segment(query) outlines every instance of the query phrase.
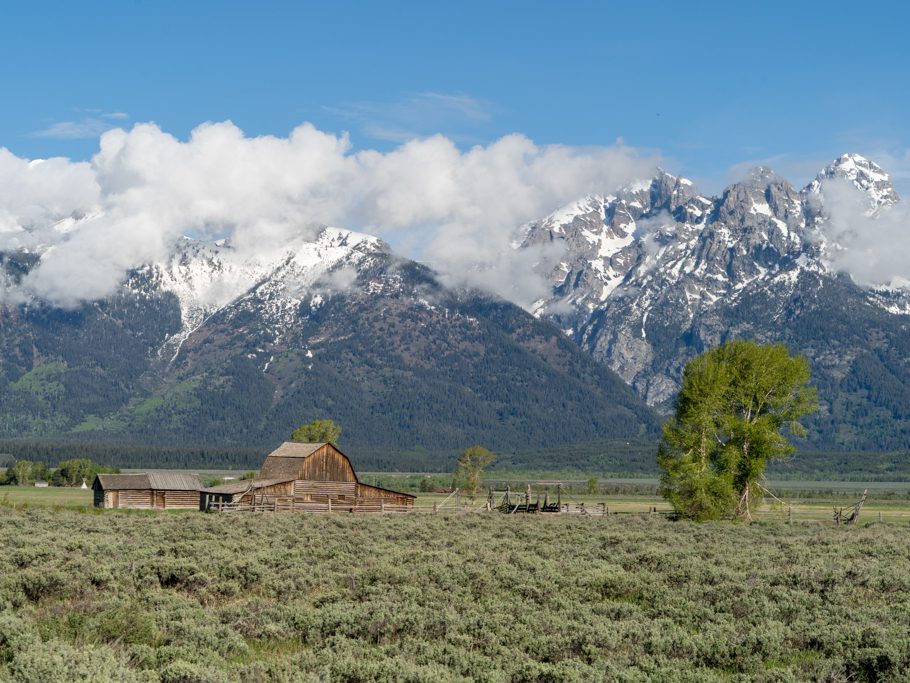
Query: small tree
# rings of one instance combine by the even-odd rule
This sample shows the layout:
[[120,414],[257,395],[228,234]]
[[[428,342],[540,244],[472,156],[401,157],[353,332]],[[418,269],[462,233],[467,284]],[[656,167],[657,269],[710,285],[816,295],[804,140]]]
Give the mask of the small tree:
[[810,375],[807,359],[797,356],[792,358],[784,345],[761,345],[751,341],[738,340],[708,351],[689,362],[684,370],[682,386],[676,401],[674,416],[665,423],[657,460],[662,471],[660,492],[682,516],[700,520],[727,517],[751,519],[751,512],[762,501],[760,482],[768,461],[785,458],[795,450],[781,431],[786,428],[793,435],[802,436],[806,432],[798,420],[817,407],[816,389],[807,385]]
[[483,472],[496,458],[495,454],[480,445],[475,445],[464,450],[457,462],[455,477],[469,495],[474,500],[480,485]]
[[301,426],[294,430],[291,436],[291,441],[302,443],[321,443],[326,442],[335,444],[340,437],[342,430],[341,426],[329,419],[320,419]]
[[20,460],[7,470],[6,476],[8,483],[23,486],[29,485],[46,476],[47,468],[43,462],[34,462],[26,460]]
[[59,463],[52,477],[55,485],[68,486],[78,486],[84,481],[90,482],[99,469],[90,459],[84,458],[76,458],[74,459],[66,460]]

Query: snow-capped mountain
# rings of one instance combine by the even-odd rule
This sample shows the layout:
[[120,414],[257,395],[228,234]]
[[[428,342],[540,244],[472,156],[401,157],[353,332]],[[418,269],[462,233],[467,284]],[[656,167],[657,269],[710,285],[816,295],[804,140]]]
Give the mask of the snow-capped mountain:
[[[562,260],[543,273],[552,285],[552,296],[536,302],[533,314],[555,322],[575,341],[622,376],[650,405],[664,405],[675,395],[683,366],[689,358],[729,337],[746,336],[787,343],[813,360],[818,382],[831,390],[822,395],[829,417],[843,406],[842,395],[847,391],[856,399],[867,390],[849,383],[870,352],[866,334],[877,336],[889,357],[901,345],[910,310],[905,292],[893,289],[862,289],[830,266],[830,245],[821,234],[827,218],[823,193],[824,182],[843,178],[865,193],[869,216],[886,210],[900,200],[885,172],[872,162],[852,153],[826,166],[802,192],[767,168],[758,168],[716,197],[701,196],[691,181],[661,172],[648,182],[630,185],[611,195],[586,197],[524,228],[520,248],[549,243],[562,248]],[[818,316],[828,316],[824,327],[839,326],[834,338],[818,324]],[[900,375],[906,372],[906,362],[894,359]]]
[[173,360],[185,340],[215,313],[243,299],[257,298],[261,305],[261,313],[277,335],[294,322],[301,304],[316,284],[322,289],[343,287],[347,278],[379,255],[388,253],[388,247],[377,237],[338,228],[325,227],[314,240],[299,239],[278,249],[263,253],[239,253],[227,241],[206,242],[186,237],[178,242],[167,261],[144,266],[133,273],[127,285],[129,289],[140,292],[149,290],[174,294],[180,306],[181,328],[162,345],[161,353]]
[[[755,168],[746,179],[727,188],[718,198],[700,195],[691,181],[662,171],[649,182],[629,186],[612,195],[586,197],[525,228],[521,247],[557,242],[564,246],[563,259],[548,274],[554,295],[535,304],[534,314],[556,321],[575,340],[613,368],[651,404],[663,403],[675,394],[682,365],[691,348],[700,349],[718,342],[724,326],[705,336],[704,317],[711,312],[729,308],[754,291],[765,288],[776,299],[796,290],[804,276],[833,278],[836,274],[828,267],[825,241],[818,236],[819,225],[825,220],[821,189],[826,179],[846,178],[867,195],[870,212],[887,208],[899,200],[889,178],[876,164],[856,154],[847,154],[823,169],[802,192],[767,168]],[[907,312],[906,301],[900,294],[868,291],[867,300],[892,312]],[[672,363],[658,361],[668,342],[680,350]],[[685,334],[674,340],[665,340],[663,330],[676,329]]]
[[[74,434],[87,438],[130,437],[146,441],[257,444],[278,440],[303,420],[330,415],[342,421],[352,448],[453,450],[476,442],[515,448],[654,434],[656,416],[632,393],[663,409],[675,394],[682,368],[692,356],[733,336],[783,343],[810,358],[824,408],[811,425],[813,445],[863,449],[901,448],[910,442],[910,299],[899,283],[872,289],[859,286],[835,267],[842,245],[830,236],[826,189],[851,183],[863,193],[862,220],[881,220],[900,203],[883,169],[857,155],[844,155],[800,191],[768,169],[760,167],[716,197],[702,195],[691,181],[663,172],[608,194],[587,196],[522,229],[514,248],[549,246],[562,254],[543,271],[553,294],[534,303],[533,316],[509,303],[446,288],[430,269],[397,256],[378,238],[333,227],[269,250],[237,250],[229,243],[180,239],[168,257],[134,270],[117,295],[66,311],[37,303],[0,305],[0,436]],[[16,283],[41,261],[41,249],[0,254],[0,274]],[[79,230],[80,216],[53,228],[65,232]]]
[[[899,287],[863,289],[831,266],[833,244],[823,236],[827,219],[822,188],[828,180],[848,181],[865,194],[868,216],[887,211],[900,200],[887,174],[876,164],[856,154],[846,154],[825,168],[801,192],[767,168],[758,168],[716,197],[701,196],[691,181],[662,171],[649,182],[628,186],[609,196],[589,196],[523,228],[522,247],[551,243],[561,245],[564,257],[547,273],[553,294],[535,303],[534,315],[554,321],[572,338],[625,379],[651,405],[664,405],[675,396],[683,367],[689,358],[729,337],[748,336],[767,341],[782,341],[811,358],[824,403],[817,427],[823,432],[838,420],[854,422],[852,412],[877,414],[870,435],[888,431],[887,443],[896,445],[907,429],[907,410],[891,397],[871,407],[875,392],[868,388],[885,376],[904,387],[910,380],[901,352],[910,310],[910,298]],[[876,447],[868,439],[816,432],[820,442],[858,447]]]
[[857,154],[844,154],[820,171],[816,178],[807,186],[803,192],[806,197],[818,197],[821,193],[822,183],[827,180],[840,179],[847,180],[866,194],[870,211],[874,212],[882,208],[891,206],[901,200],[895,189],[888,174],[877,164]]
[[[478,293],[449,290],[427,267],[398,257],[377,237],[327,227],[311,240],[301,240],[251,257],[228,244],[182,239],[167,258],[135,270],[116,295],[68,311],[37,303],[0,306],[0,437],[39,436],[128,440],[151,444],[263,446],[285,439],[294,427],[313,418],[330,417],[344,425],[346,451],[378,462],[406,451],[426,454],[414,467],[425,467],[475,442],[507,450],[606,439],[654,438],[658,418],[613,372],[593,359],[549,324],[513,305]],[[0,254],[0,270],[23,275],[40,262],[40,254]]]

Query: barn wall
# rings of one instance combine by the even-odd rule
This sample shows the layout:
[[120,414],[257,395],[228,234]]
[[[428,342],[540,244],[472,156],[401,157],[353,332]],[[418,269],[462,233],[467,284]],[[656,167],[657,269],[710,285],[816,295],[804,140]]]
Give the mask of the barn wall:
[[151,490],[121,490],[117,492],[119,500],[115,507],[134,509],[152,509],[153,493]]
[[293,483],[293,494],[295,498],[306,500],[324,500],[330,497],[334,499],[354,499],[357,495],[358,483],[351,481],[325,481],[297,480]]
[[354,482],[358,481],[352,466],[346,456],[330,445],[325,445],[303,460],[301,471],[298,476],[299,479],[319,481]]
[[93,486],[93,506],[99,508],[106,507],[105,502],[105,491],[99,486]]
[[357,498],[380,498],[393,503],[400,505],[412,506],[414,499],[409,496],[385,489],[364,484],[357,484]]
[[167,491],[163,492],[164,502],[163,507],[166,509],[195,509],[199,507],[199,491],[180,491]]
[[264,494],[267,501],[272,501],[277,498],[285,498],[294,496],[293,481],[283,482],[255,489],[251,492],[246,494],[241,497],[238,493],[233,499],[244,504],[249,504],[253,502],[253,495],[257,501],[261,500]]

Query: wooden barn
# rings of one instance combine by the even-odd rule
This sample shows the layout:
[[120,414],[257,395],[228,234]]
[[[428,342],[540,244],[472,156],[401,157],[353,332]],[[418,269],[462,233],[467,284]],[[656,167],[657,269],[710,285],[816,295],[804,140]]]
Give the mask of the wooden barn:
[[266,457],[259,474],[255,479],[227,484],[202,490],[199,503],[202,510],[240,510],[334,512],[406,512],[412,509],[415,496],[361,483],[348,457],[330,443],[300,443],[286,442]]
[[98,474],[92,485],[95,507],[108,508],[156,509],[199,509],[199,492],[202,488],[201,482],[196,475],[177,473],[142,473],[138,474]]

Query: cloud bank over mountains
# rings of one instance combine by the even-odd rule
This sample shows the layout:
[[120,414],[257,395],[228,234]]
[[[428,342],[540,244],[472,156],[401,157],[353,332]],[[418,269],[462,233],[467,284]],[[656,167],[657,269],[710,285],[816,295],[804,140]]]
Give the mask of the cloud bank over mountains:
[[21,301],[35,299],[70,307],[114,292],[130,269],[166,258],[175,241],[185,234],[207,239],[229,238],[239,259],[282,252],[289,243],[314,237],[322,225],[335,225],[380,235],[403,253],[430,263],[452,284],[477,285],[521,303],[530,303],[547,285],[533,275],[529,262],[547,255],[511,249],[515,228],[578,196],[610,190],[634,178],[650,177],[659,160],[624,146],[586,148],[538,145],[522,135],[509,135],[490,144],[463,151],[443,135],[411,140],[388,152],[353,149],[347,136],[323,132],[305,123],[285,137],[248,137],[231,122],[201,124],[184,142],[151,124],[138,124],[130,130],[114,129],[101,135],[99,152],[87,163],[60,158],[29,161],[0,148],[0,251],[26,249],[43,253],[40,264],[21,282],[0,284],[0,299]]
[[[653,176],[660,159],[620,144],[610,147],[543,146],[517,133],[464,151],[443,135],[410,140],[390,151],[354,150],[346,135],[334,135],[304,123],[285,137],[248,137],[231,122],[201,124],[183,141],[148,123],[108,131],[100,137],[100,149],[89,162],[64,159],[26,160],[0,148],[0,250],[41,252],[41,263],[19,282],[0,281],[0,302],[44,301],[67,308],[114,293],[130,269],[166,259],[181,236],[230,240],[236,260],[276,258],[303,240],[314,239],[324,224],[358,230],[383,237],[400,253],[432,265],[448,284],[481,287],[526,307],[552,292],[536,263],[556,263],[562,256],[560,243],[515,250],[516,228],[588,193],[608,193],[622,185]],[[864,195],[840,178],[822,184],[827,221],[820,228],[830,266],[850,273],[859,284],[907,286],[910,281],[910,211],[903,201],[871,213]]]

